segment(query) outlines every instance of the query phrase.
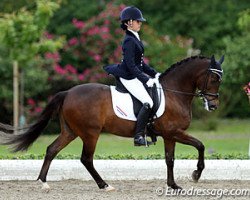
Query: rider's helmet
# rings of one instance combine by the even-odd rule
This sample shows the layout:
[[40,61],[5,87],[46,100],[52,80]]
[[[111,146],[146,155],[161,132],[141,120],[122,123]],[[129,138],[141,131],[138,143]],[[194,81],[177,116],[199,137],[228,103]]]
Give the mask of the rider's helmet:
[[143,22],[147,20],[145,19],[144,19],[141,11],[137,8],[133,6],[130,6],[125,8],[121,11],[120,15],[120,19],[122,22],[130,20],[137,20]]

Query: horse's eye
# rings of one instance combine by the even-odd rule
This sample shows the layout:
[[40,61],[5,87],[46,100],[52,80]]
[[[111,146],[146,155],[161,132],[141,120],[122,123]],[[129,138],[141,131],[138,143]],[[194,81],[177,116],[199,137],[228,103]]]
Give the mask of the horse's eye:
[[215,84],[216,83],[220,82],[220,77],[218,75],[214,74],[212,74],[211,79],[211,83]]

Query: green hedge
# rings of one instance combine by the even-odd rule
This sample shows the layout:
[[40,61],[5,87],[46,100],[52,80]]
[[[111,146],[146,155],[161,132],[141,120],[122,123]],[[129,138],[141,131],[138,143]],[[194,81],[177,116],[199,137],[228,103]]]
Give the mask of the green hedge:
[[[95,160],[155,160],[164,159],[164,155],[158,154],[150,154],[145,156],[129,154],[117,154],[113,155],[95,155]],[[250,157],[246,154],[234,154],[236,153],[228,154],[220,154],[216,153],[209,155],[205,155],[205,159],[211,160],[213,159],[218,160],[223,159],[227,160],[232,159],[246,160]],[[25,160],[30,159],[34,160],[43,159],[45,155],[43,154],[26,154],[24,155],[7,155],[9,156],[0,155],[0,160],[6,159],[17,160]],[[57,159],[80,159],[80,155],[68,154],[62,154],[64,155],[59,155],[55,158]],[[197,159],[198,156],[193,154],[194,155],[181,155],[181,154],[176,156],[176,159],[188,159],[192,160],[193,159]]]

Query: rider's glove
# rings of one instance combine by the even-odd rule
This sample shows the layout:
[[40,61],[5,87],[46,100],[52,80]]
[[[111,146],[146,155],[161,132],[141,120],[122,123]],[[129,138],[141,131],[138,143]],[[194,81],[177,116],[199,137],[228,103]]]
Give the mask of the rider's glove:
[[149,87],[153,87],[154,84],[156,84],[156,80],[152,78],[150,78],[146,83],[147,86]]
[[159,77],[161,74],[162,73],[157,73],[155,76],[156,79],[159,79]]

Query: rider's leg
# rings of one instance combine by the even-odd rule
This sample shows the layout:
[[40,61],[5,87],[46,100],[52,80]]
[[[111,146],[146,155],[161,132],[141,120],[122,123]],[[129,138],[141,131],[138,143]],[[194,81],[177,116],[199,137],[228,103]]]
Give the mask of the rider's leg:
[[143,106],[139,112],[137,119],[136,128],[135,130],[134,143],[135,146],[140,146],[148,144],[150,144],[150,142],[147,142],[144,137],[144,134],[145,128],[147,124],[150,113],[153,106],[153,102],[151,98],[145,88],[143,84],[137,79],[128,80],[121,78],[120,79],[121,81],[128,91],[136,98],[143,103]]
[[148,103],[145,103],[139,112],[137,119],[135,134],[134,139],[134,145],[137,146],[142,146],[151,144],[151,142],[146,141],[145,136],[144,138],[145,132],[145,128],[148,122],[149,114],[150,116],[151,109]]
[[143,104],[148,103],[151,109],[153,106],[153,101],[149,95],[142,82],[137,79],[137,78],[129,80],[128,80],[121,78],[120,79],[120,80],[127,90],[136,98]]

